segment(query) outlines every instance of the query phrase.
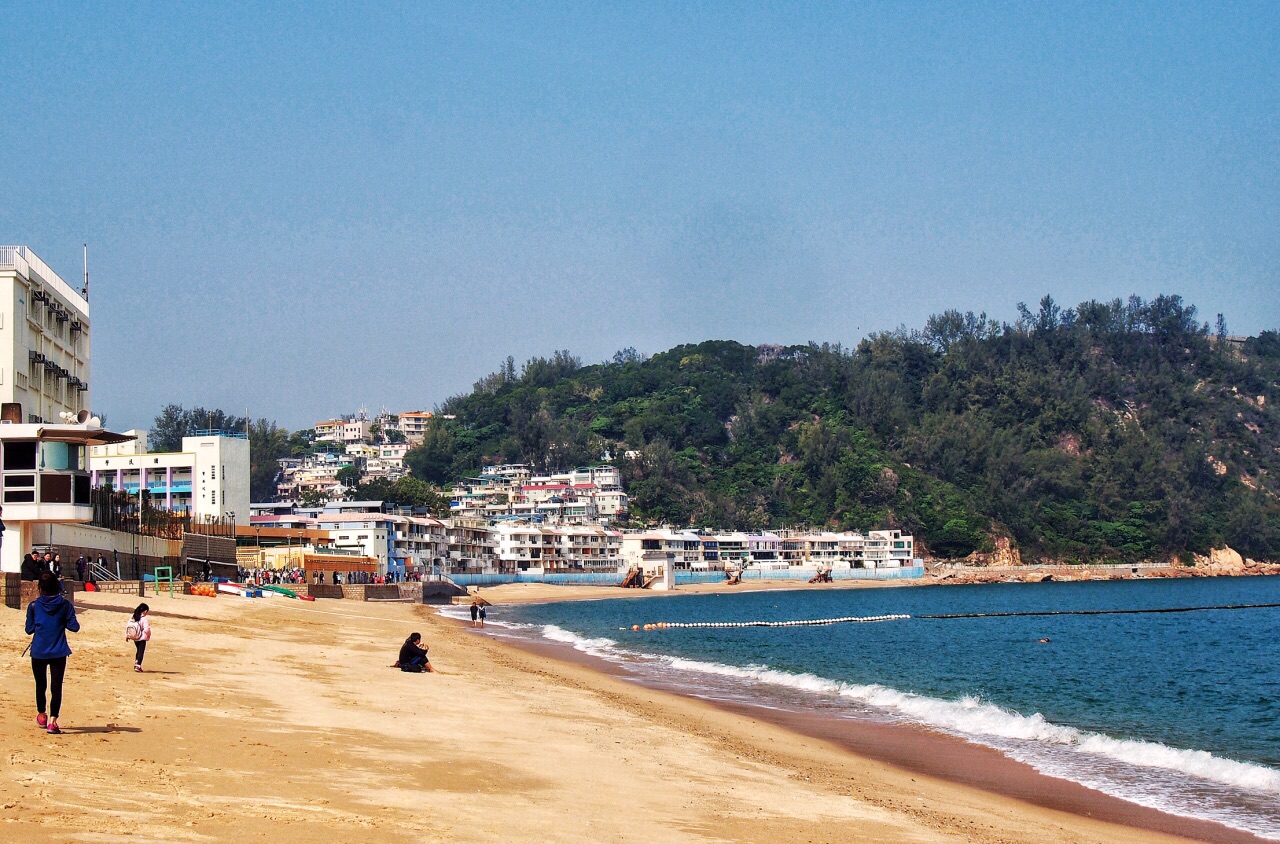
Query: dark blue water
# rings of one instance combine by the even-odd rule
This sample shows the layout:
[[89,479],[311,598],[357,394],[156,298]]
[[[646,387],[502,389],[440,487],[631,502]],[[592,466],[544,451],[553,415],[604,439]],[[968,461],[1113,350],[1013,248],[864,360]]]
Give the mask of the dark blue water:
[[641,679],[676,685],[690,694],[830,713],[835,717],[912,721],[992,746],[1039,769],[1166,811],[1210,819],[1280,840],[1280,608],[1167,614],[1025,617],[932,620],[917,618],[879,623],[780,628],[676,629],[632,633],[630,626],[652,622],[709,622],[777,621],[856,616],[1154,608],[1280,602],[1280,578],[1199,579],[767,592],[624,599],[540,605],[495,613],[515,625],[507,634],[548,636],[621,663]]

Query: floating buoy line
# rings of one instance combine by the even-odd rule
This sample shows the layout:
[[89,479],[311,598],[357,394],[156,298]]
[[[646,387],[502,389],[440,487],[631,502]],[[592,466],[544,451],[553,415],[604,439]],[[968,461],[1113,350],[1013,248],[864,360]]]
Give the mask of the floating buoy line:
[[757,627],[774,628],[832,625],[846,623],[868,623],[909,619],[911,615],[901,614],[890,614],[864,617],[848,617],[802,620],[778,621],[714,622],[660,622],[633,625],[629,628],[623,627],[618,630],[645,631],[675,629],[724,629]]
[[915,618],[940,620],[951,619],[1042,616],[1081,615],[1114,615],[1175,613],[1273,608],[1280,608],[1280,603],[1260,603],[1258,604],[1244,604],[1156,608],[1077,610],[1053,610],[998,612],[920,615]]
[[[618,628],[619,630],[644,631],[680,629],[781,628],[811,626],[824,626],[847,623],[869,623],[910,619],[914,617],[905,613],[872,616],[780,621],[714,622],[661,622],[641,624]],[[1103,615],[1192,612],[1200,611],[1280,608],[1280,603],[1262,603],[1258,604],[1246,604],[1160,608],[1084,610],[1054,610],[920,615],[913,618],[936,620],[1009,617],[1078,615]]]

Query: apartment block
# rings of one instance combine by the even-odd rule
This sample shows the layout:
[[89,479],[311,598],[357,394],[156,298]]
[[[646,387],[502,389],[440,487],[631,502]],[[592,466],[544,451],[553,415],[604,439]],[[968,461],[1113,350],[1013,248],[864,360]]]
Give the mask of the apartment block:
[[0,246],[0,401],[20,404],[22,413],[20,423],[57,422],[61,413],[76,414],[89,408],[90,333],[89,304],[85,292],[67,283],[26,246]]
[[433,417],[432,413],[425,411],[409,411],[398,415],[398,428],[411,442],[420,442],[425,436],[426,430]]
[[316,441],[344,443],[366,442],[370,435],[372,422],[364,418],[342,418],[315,423],[314,430]]

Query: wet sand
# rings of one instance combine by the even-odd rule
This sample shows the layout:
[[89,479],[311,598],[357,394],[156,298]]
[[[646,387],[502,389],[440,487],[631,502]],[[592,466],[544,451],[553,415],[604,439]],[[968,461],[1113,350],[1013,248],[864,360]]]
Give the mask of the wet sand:
[[[641,686],[581,664],[495,642],[420,606],[329,601],[306,604],[286,599],[152,597],[154,636],[143,675],[131,672],[132,648],[123,638],[124,619],[136,600],[100,593],[82,597],[82,631],[72,636],[61,736],[48,736],[34,726],[30,664],[18,656],[25,642],[22,613],[0,610],[0,684],[6,703],[0,742],[8,764],[0,774],[0,835],[21,842],[252,841],[640,841],[1133,842],[1183,841],[1168,832],[1214,841],[1245,840],[1218,826],[1156,829],[1139,817],[1102,820],[1008,796],[897,761],[892,765],[839,736],[819,736],[813,725],[776,723]],[[423,632],[440,675],[410,675],[388,668],[403,637],[415,629]],[[1055,793],[1070,785],[1049,779]]]

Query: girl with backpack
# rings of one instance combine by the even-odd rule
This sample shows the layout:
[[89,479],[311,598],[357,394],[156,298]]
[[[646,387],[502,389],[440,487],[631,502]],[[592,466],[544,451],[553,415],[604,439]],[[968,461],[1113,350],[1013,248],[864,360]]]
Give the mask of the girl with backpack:
[[150,639],[152,632],[148,618],[149,606],[145,603],[141,603],[134,611],[126,626],[126,640],[134,642],[136,650],[136,659],[134,667],[135,672],[143,673],[142,664],[147,643]]

